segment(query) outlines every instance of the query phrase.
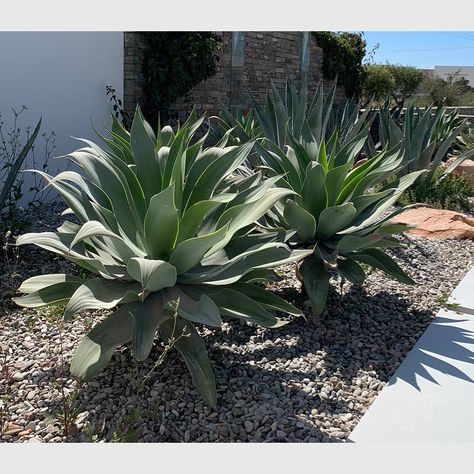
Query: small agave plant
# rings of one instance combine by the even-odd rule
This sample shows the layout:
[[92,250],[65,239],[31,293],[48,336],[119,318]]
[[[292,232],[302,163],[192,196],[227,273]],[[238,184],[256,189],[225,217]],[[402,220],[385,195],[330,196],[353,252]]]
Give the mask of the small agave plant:
[[332,270],[337,272],[342,278],[358,285],[363,283],[365,276],[364,264],[376,268],[407,284],[415,283],[383,249],[403,245],[392,235],[408,229],[403,225],[394,225],[389,222],[392,217],[404,209],[388,212],[400,196],[424,171],[413,172],[383,185],[401,169],[403,157],[399,154],[401,144],[389,150],[385,149],[370,159],[361,161],[356,166],[356,160],[366,141],[368,132],[367,127],[341,147],[335,131],[327,144],[324,139],[301,143],[288,132],[292,146],[287,146],[285,152],[269,140],[265,146],[256,145],[266,174],[273,179],[285,175],[276,182],[280,186],[293,190],[294,194],[282,198],[265,217],[267,226],[277,225],[297,232],[289,240],[290,247],[308,250],[312,253],[305,257],[299,269],[300,275],[311,302],[314,315],[320,314],[325,307]]
[[22,307],[65,305],[64,317],[69,318],[86,309],[116,309],[93,328],[76,349],[71,364],[71,373],[83,382],[89,380],[106,366],[118,346],[130,342],[135,359],[142,360],[149,356],[157,332],[166,343],[175,331],[186,336],[175,339],[175,347],[183,357],[199,392],[209,405],[216,405],[215,381],[203,340],[194,327],[194,322],[219,328],[222,314],[271,328],[287,323],[271,313],[275,310],[297,316],[301,312],[275,295],[252,283],[272,278],[274,267],[303,257],[307,252],[290,250],[283,242],[285,235],[280,229],[264,234],[256,230],[255,223],[280,199],[292,193],[290,189],[273,187],[275,179],[262,182],[260,174],[238,173],[239,168],[252,150],[253,142],[238,146],[221,146],[203,149],[204,137],[190,144],[202,120],[193,113],[176,133],[168,126],[155,134],[137,107],[130,134],[115,119],[104,148],[83,139],[87,146],[66,156],[84,172],[65,171],[54,177],[39,173],[62,196],[69,207],[64,214],[74,214],[80,224],[67,220],[55,232],[29,233],[18,238],[17,245],[33,244],[60,255],[90,272],[94,276],[87,279],[64,274],[41,275],[26,279],[18,290],[25,294],[14,301]]

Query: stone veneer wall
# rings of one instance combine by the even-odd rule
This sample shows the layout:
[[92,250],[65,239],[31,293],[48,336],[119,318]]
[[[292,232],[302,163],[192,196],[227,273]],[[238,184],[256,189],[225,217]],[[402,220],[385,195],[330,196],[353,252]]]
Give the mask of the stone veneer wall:
[[[298,81],[302,79],[301,64],[303,32],[245,32],[244,60],[242,65],[236,60],[232,68],[232,32],[216,32],[223,40],[223,48],[220,54],[216,74],[212,77],[193,88],[187,96],[179,99],[172,109],[178,119],[183,120],[194,106],[199,113],[206,112],[210,115],[218,115],[222,108],[233,109],[239,104],[245,109],[250,105],[247,89],[262,103],[264,99],[266,90],[272,80],[278,89],[284,89],[286,79]],[[143,91],[143,62],[145,47],[139,33],[127,31],[124,36],[124,104],[126,112],[132,112],[137,102],[143,106],[146,100]],[[313,90],[322,78],[322,49],[317,46],[309,35],[310,51],[308,74],[309,87]],[[345,101],[344,87],[337,87],[336,102]],[[329,84],[328,80],[323,83]]]

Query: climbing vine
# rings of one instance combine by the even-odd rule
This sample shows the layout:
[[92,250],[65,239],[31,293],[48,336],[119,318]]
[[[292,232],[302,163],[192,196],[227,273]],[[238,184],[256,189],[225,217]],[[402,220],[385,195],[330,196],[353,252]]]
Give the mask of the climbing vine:
[[141,32],[145,47],[143,69],[145,82],[144,89],[146,100],[145,111],[152,122],[159,111],[162,116],[168,116],[170,107],[181,97],[186,96],[192,88],[202,81],[214,75],[217,71],[218,53],[221,47],[221,38],[215,34],[210,32]]
[[317,45],[323,49],[323,76],[327,79],[333,80],[337,77],[339,83],[343,84],[347,96],[357,98],[361,92],[364,81],[365,71],[362,62],[366,53],[366,43],[361,33],[336,32],[326,31],[316,31],[311,33]]

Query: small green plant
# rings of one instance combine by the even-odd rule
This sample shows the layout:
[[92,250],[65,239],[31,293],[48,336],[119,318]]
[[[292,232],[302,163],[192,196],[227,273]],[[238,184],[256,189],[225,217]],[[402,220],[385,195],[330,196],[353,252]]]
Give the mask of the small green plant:
[[18,204],[25,200],[29,209],[47,201],[52,189],[44,190],[40,175],[32,175],[30,180],[26,183],[24,169],[29,168],[44,171],[48,170],[51,157],[55,147],[55,132],[41,133],[42,141],[42,147],[38,145],[38,136],[41,123],[41,118],[33,132],[30,127],[21,128],[21,116],[28,110],[24,105],[19,111],[12,109],[13,118],[11,127],[6,128],[0,111],[0,232],[12,231],[16,235],[27,230],[31,224],[31,218]]
[[0,441],[3,436],[8,423],[8,412],[9,408],[12,403],[11,388],[10,383],[12,375],[12,369],[7,359],[7,355],[8,347],[0,346],[0,375],[4,382],[1,386],[0,391]]
[[[298,317],[301,312],[277,296],[252,283],[273,278],[272,268],[301,259],[308,252],[290,249],[284,242],[285,232],[281,229],[265,233],[259,231],[255,223],[281,198],[292,193],[290,189],[273,187],[275,179],[263,181],[261,173],[238,173],[255,144],[251,142],[239,146],[202,148],[207,136],[191,143],[193,136],[204,120],[193,113],[176,132],[168,126],[154,133],[137,107],[129,134],[114,117],[110,138],[103,137],[107,149],[86,140],[87,146],[67,156],[84,172],[65,171],[54,177],[38,172],[63,198],[80,223],[66,220],[56,232],[31,233],[20,236],[16,245],[33,244],[57,254],[89,271],[94,276],[87,278],[64,274],[41,275],[26,279],[18,290],[25,295],[14,300],[20,307],[33,307],[65,305],[64,317],[69,318],[83,310],[116,308],[114,312],[95,326],[77,347],[71,362],[71,373],[82,382],[88,381],[107,365],[117,346],[131,342],[135,359],[144,360],[149,356],[157,332],[164,341],[171,339],[174,329],[179,334],[186,330],[186,337],[174,339],[174,346],[183,357],[199,392],[209,405],[216,406],[215,380],[204,342],[192,323],[221,327],[223,314],[267,327],[277,327],[288,323],[272,314],[275,309]],[[170,303],[179,298],[178,318],[173,318],[174,310]]]
[[137,442],[139,435],[135,426],[141,417],[141,413],[138,408],[134,408],[129,414],[121,418],[118,423],[117,428],[112,434],[111,442],[116,443],[126,443]]
[[115,88],[111,85],[106,85],[106,94],[109,98],[109,100],[112,106],[112,112],[115,117],[123,126],[128,131],[130,124],[130,117],[128,113],[124,110],[123,103],[121,99],[117,97],[117,93]]
[[424,181],[419,185],[407,190],[402,196],[398,202],[402,205],[406,205],[418,203],[425,203],[437,208],[464,212],[472,210],[472,203],[470,199],[474,192],[469,179],[463,175],[450,174],[441,178],[444,172],[440,166],[434,174],[433,180],[429,181]]
[[3,118],[0,113],[0,137],[1,141],[0,150],[0,182],[1,186],[0,193],[0,213],[4,209],[6,205],[13,206],[22,196],[22,182],[18,183],[18,175],[23,164],[34,143],[39,131],[41,124],[41,119],[40,119],[33,132],[28,138],[25,145],[21,147],[21,132],[17,124],[21,114],[26,108],[24,105],[19,113],[13,109],[14,119],[12,128],[8,133],[8,137],[5,137],[2,126],[3,124]]

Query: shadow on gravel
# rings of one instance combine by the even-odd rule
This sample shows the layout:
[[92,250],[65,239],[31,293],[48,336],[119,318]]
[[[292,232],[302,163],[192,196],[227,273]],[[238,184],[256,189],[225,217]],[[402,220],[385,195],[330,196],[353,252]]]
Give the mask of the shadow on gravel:
[[[184,440],[233,442],[240,441],[330,441],[329,436],[320,429],[328,419],[337,419],[340,414],[352,413],[356,420],[365,411],[354,392],[356,379],[370,373],[375,382],[387,382],[432,321],[436,311],[420,311],[401,295],[385,292],[369,295],[363,288],[352,286],[341,297],[336,291],[330,294],[327,309],[319,318],[305,322],[302,318],[276,330],[257,329],[237,320],[228,320],[224,330],[209,331],[205,339],[215,372],[218,395],[218,408],[214,410],[204,406],[192,384],[184,363],[173,350],[165,362],[147,381],[141,394],[134,391],[131,371],[136,370],[135,381],[144,376],[150,368],[132,361],[128,348],[113,358],[110,365],[93,382],[78,389],[73,406],[90,412],[85,421],[98,427],[105,407],[108,413],[100,439],[110,439],[120,426],[128,423],[139,441],[179,442]],[[450,325],[449,321],[437,320],[442,338],[449,340],[451,344],[416,348],[424,354],[412,378],[406,377],[407,382],[416,384],[416,375],[435,381],[424,366],[431,366],[461,378],[466,376],[440,357],[473,363],[474,353],[460,345],[473,342],[472,335]],[[283,295],[303,308],[306,297],[297,291],[286,288]],[[50,413],[59,413],[62,409],[60,396],[45,402]],[[145,425],[155,433],[151,439],[142,438],[141,431]],[[43,380],[58,377],[59,373],[53,369],[49,374],[43,374]],[[331,386],[331,393],[327,399],[321,396],[322,388]],[[380,388],[374,387],[369,396],[374,398]],[[247,431],[246,420],[252,420],[252,431]],[[72,440],[84,440],[84,434],[78,433]],[[151,363],[159,356],[154,348]],[[341,397],[336,395],[341,388],[345,394]],[[279,426],[275,429],[269,429],[275,423]],[[160,418],[165,410],[167,418]]]

